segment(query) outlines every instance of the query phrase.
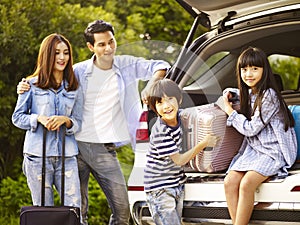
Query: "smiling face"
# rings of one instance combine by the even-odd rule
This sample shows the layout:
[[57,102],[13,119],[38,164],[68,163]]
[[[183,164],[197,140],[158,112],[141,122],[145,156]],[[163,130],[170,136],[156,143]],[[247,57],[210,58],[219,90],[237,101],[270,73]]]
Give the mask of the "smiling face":
[[115,54],[117,45],[113,34],[110,30],[105,32],[98,33],[94,33],[94,37],[95,41],[93,45],[89,43],[87,44],[90,51],[94,52],[96,56],[96,62],[95,62],[98,67],[102,69],[109,69],[109,67],[111,67],[113,62],[113,58]]
[[261,79],[263,74],[263,69],[262,67],[252,66],[248,66],[241,68],[240,75],[241,73],[241,77],[244,83],[248,86],[255,92],[256,86]]
[[57,44],[55,54],[54,70],[52,71],[55,73],[59,72],[59,73],[63,72],[66,67],[67,63],[68,64],[70,57],[70,53],[68,47],[64,42],[61,42]]
[[176,98],[177,97],[171,97],[165,96],[161,98],[161,101],[156,101],[155,107],[156,107],[157,112],[160,116],[163,121],[169,126],[176,126],[178,122],[177,119],[177,113],[179,108],[179,104]]

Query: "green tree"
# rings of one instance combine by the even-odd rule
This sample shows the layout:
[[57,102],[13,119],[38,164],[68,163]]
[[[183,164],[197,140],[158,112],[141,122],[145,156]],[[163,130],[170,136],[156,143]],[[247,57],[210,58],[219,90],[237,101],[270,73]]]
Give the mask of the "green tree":
[[270,62],[273,72],[282,76],[283,85],[285,90],[294,90],[299,89],[299,85],[298,81],[300,76],[300,58],[292,57],[275,57],[270,60]]

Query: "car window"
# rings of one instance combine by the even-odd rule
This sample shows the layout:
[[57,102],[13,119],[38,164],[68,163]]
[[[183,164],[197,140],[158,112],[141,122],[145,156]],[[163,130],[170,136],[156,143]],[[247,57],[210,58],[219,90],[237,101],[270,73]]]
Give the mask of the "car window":
[[283,90],[299,90],[299,86],[300,66],[300,58],[286,55],[274,54],[275,55],[270,55],[268,58],[274,74],[276,74],[280,75],[282,82],[283,86]]
[[223,52],[219,52],[211,56],[203,63],[200,66],[197,70],[192,76],[189,80],[186,85],[188,85],[187,86],[191,84],[196,80],[197,80],[204,74],[209,70],[217,63],[223,59],[223,58],[229,54],[229,52],[221,51]]

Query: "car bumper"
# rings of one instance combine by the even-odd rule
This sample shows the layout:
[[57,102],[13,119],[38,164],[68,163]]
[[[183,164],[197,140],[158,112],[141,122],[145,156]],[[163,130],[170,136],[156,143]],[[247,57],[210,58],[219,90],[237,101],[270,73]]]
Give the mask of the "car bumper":
[[[282,204],[278,203],[265,204],[259,203],[261,204],[256,204],[251,217],[251,224],[271,224],[294,225],[299,224],[300,218],[300,214],[299,203]],[[216,223],[231,224],[231,221],[226,204],[225,202],[218,202],[214,203],[208,202],[199,202],[195,203],[189,202],[185,202],[184,206],[182,219],[186,222],[193,223],[200,223],[205,222]],[[141,201],[134,204],[132,210],[132,214],[133,220],[135,224],[145,224],[146,222],[151,220],[151,215],[148,207],[146,202]]]

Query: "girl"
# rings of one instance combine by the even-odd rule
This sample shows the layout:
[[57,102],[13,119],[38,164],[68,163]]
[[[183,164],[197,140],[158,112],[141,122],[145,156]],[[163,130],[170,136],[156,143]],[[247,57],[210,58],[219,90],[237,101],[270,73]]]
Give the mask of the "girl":
[[12,121],[14,125],[26,131],[23,153],[24,154],[23,169],[32,197],[33,205],[41,205],[41,189],[42,155],[43,127],[47,128],[46,151],[46,175],[45,206],[50,206],[54,205],[53,194],[53,185],[55,185],[57,190],[61,191],[61,154],[63,131],[62,126],[66,126],[66,133],[65,144],[66,148],[65,169],[65,187],[64,202],[66,206],[74,206],[80,208],[81,200],[79,180],[76,155],[78,151],[74,135],[81,127],[81,115],[83,100],[78,83],[73,72],[72,65],[72,52],[70,43],[65,37],[59,34],[51,34],[42,41],[39,52],[36,69],[28,79],[31,86],[30,90],[18,96],[18,100],[12,117]]
[[244,141],[238,153],[233,159],[224,182],[225,192],[229,212],[234,225],[247,225],[250,219],[254,205],[254,195],[255,191],[259,185],[273,175],[284,176],[288,173],[287,169],[291,167],[295,161],[297,148],[294,128],[294,120],[281,95],[277,89],[275,80],[270,67],[267,57],[263,51],[257,48],[249,47],[239,55],[236,69],[239,88],[240,100],[240,108],[239,112],[235,111],[228,100],[231,96],[230,92],[224,92],[224,111],[228,114],[227,125],[232,126],[245,136]]

